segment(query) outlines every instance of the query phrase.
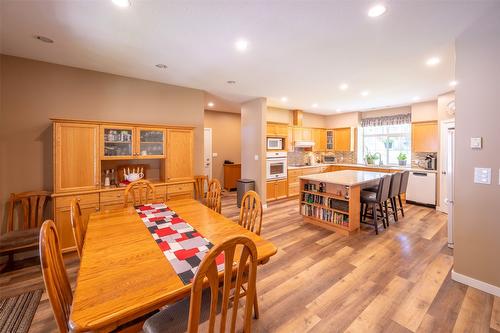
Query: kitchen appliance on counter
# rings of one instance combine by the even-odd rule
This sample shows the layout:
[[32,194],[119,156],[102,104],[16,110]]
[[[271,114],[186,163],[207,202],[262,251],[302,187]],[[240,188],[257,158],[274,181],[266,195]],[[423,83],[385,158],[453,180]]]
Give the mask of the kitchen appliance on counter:
[[322,158],[322,162],[326,164],[332,164],[336,162],[336,160],[335,155],[323,155]]
[[430,154],[425,157],[425,169],[430,170],[436,170],[437,168],[437,158]]
[[426,205],[434,206],[435,208],[436,202],[436,173],[432,172],[427,172],[425,170],[421,171],[410,171],[409,179],[408,184],[406,195],[406,200],[409,201]]
[[267,150],[283,150],[284,144],[284,139],[282,138],[267,137]]
[[287,177],[287,152],[267,152],[266,165],[266,180],[284,179],[288,178]]

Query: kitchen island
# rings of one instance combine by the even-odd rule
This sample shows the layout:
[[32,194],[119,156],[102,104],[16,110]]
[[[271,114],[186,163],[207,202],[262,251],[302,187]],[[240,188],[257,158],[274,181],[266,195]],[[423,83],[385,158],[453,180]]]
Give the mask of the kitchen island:
[[304,221],[342,234],[347,235],[357,232],[360,228],[360,193],[363,188],[378,184],[379,179],[390,173],[379,172],[346,170],[331,172],[303,176],[299,177],[300,183],[299,209]]

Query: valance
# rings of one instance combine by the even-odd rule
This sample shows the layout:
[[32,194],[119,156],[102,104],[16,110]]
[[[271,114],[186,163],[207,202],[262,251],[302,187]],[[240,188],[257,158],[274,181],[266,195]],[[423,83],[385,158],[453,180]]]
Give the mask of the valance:
[[381,126],[388,125],[392,125],[411,124],[411,112],[406,114],[400,114],[388,116],[375,117],[369,118],[365,118],[361,120],[361,127]]

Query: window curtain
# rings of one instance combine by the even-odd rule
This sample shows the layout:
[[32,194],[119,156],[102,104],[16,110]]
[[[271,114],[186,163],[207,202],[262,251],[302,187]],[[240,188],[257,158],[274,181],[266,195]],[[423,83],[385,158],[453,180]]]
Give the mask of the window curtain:
[[369,118],[365,118],[361,120],[361,127],[385,126],[388,125],[394,125],[411,124],[411,112],[406,114],[402,114],[387,116],[375,117]]

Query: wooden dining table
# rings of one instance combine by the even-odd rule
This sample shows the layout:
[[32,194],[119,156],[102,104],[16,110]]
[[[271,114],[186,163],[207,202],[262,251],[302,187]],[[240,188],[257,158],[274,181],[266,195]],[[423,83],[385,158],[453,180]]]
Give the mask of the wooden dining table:
[[[129,207],[117,210],[97,212],[90,216],[87,228],[79,272],[73,300],[69,323],[72,332],[99,331],[108,332],[119,326],[133,321],[166,305],[177,301],[189,295],[191,291],[191,284],[186,285],[182,282],[133,207]],[[264,264],[277,252],[277,248],[269,241],[242,227],[235,222],[213,211],[193,199],[167,201],[165,204],[216,246],[230,236],[245,235],[252,239],[256,244],[259,264]]]

